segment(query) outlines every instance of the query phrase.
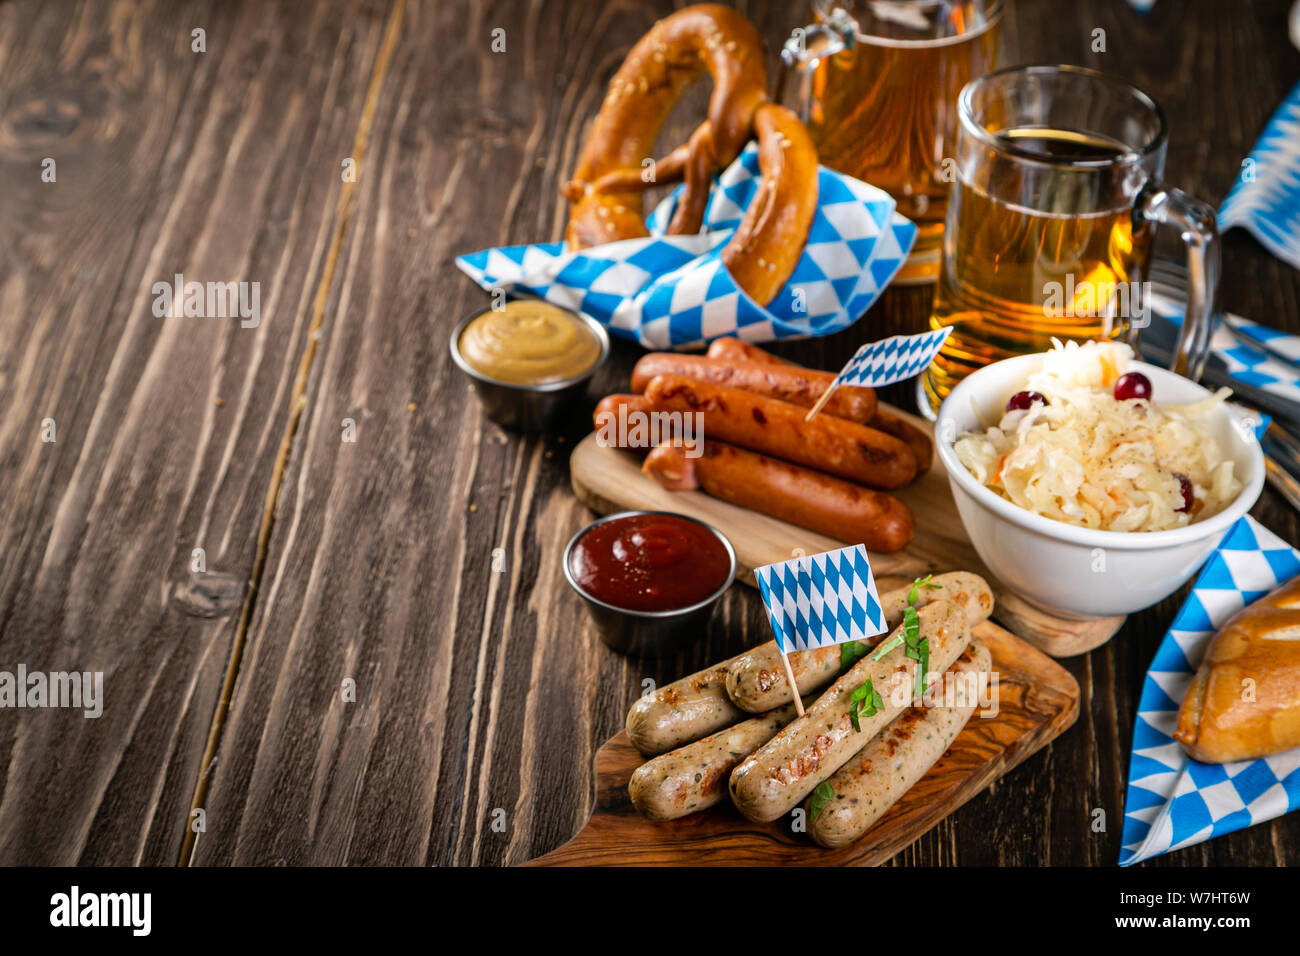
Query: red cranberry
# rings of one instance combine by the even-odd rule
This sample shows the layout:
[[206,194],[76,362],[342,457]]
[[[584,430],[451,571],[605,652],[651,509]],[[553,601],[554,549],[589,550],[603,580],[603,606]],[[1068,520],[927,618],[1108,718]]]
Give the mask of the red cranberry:
[[1130,372],[1119,377],[1115,384],[1113,393],[1116,400],[1122,401],[1140,399],[1149,399],[1152,394],[1152,386],[1149,379],[1143,374],[1139,372]]
[[1175,473],[1175,477],[1179,478],[1181,494],[1183,499],[1183,507],[1176,510],[1182,513],[1190,512],[1194,502],[1193,486],[1187,476],[1179,473]]
[[1027,410],[1035,403],[1047,405],[1048,401],[1043,395],[1035,391],[1026,390],[1013,394],[1006,404],[1006,411]]

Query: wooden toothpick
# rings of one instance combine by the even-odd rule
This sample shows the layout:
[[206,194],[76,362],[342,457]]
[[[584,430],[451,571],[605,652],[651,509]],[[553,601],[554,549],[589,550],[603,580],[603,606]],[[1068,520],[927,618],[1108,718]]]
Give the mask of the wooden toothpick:
[[797,715],[800,717],[804,716],[804,708],[801,700],[801,696],[795,682],[794,676],[785,650],[778,645],[781,653],[781,657],[786,677],[792,692],[794,702]]
[[823,408],[830,398],[835,387],[832,383],[821,395],[815,404],[806,415],[805,421],[810,422]]

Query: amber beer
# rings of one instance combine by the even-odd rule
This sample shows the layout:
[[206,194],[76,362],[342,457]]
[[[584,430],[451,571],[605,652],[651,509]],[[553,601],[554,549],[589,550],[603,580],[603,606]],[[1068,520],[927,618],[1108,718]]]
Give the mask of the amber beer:
[[803,113],[823,164],[888,191],[898,204],[898,211],[918,225],[918,237],[901,281],[933,281],[937,274],[947,197],[954,175],[951,147],[957,97],[964,85],[995,67],[1003,3],[980,0],[907,0],[875,3],[822,0],[812,5],[817,30],[830,31],[835,54],[826,55],[825,35],[803,54],[804,66],[811,74]]
[[1155,228],[1162,221],[1177,225],[1186,241],[1190,282],[1184,320],[1172,364],[1175,371],[1196,377],[1206,360],[1220,257],[1213,209],[1162,182],[1167,136],[1164,113],[1145,93],[1117,78],[1078,67],[1042,66],[1003,70],[972,81],[960,94],[955,149],[957,174],[948,205],[940,276],[929,326],[954,329],[936,360],[919,382],[921,411],[934,414],[942,400],[965,375],[1002,358],[1046,350],[1053,340],[1135,339],[1149,314],[1144,285]]
[[[952,219],[957,223],[939,280],[931,327],[953,326],[953,331],[925,381],[932,408],[963,376],[1001,358],[1049,349],[1053,338],[1078,341],[1123,338],[1146,305],[1142,286],[1147,270],[1155,223],[1134,217],[1131,205],[1076,212],[1070,172],[1063,171],[1058,182],[1048,184],[1046,191],[1061,198],[1066,212],[1018,207],[998,198],[1002,184],[992,183],[990,193],[963,180],[954,185]],[[1091,162],[1117,159],[1127,152],[1126,147],[1080,131],[1017,129],[998,134],[1024,151],[1054,162]]]

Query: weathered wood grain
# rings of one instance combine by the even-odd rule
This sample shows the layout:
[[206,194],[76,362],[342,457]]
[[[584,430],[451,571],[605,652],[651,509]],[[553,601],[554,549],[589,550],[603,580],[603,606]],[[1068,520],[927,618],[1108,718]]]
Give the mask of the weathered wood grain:
[[[454,319],[483,301],[447,263],[452,254],[490,244],[559,234],[564,212],[555,197],[607,76],[652,18],[646,4],[496,4],[466,14],[412,5],[375,133],[373,174],[362,182],[361,214],[308,402],[301,455],[289,477],[271,565],[270,598],[261,606],[209,805],[211,828],[200,842],[196,862],[500,863],[521,861],[562,843],[587,817],[592,754],[614,729],[643,676],[663,681],[756,641],[765,627],[752,594],[730,594],[699,649],[679,661],[631,662],[605,652],[564,590],[557,563],[561,542],[587,519],[566,492],[563,462],[576,432],[531,440],[500,433],[484,422],[445,358],[443,337]],[[1114,862],[1117,852],[1132,708],[1146,663],[1176,604],[1172,601],[1132,621],[1110,648],[1070,665],[1085,687],[1086,721],[896,858],[896,862]],[[1058,5],[1025,3],[1011,34],[1038,58],[1085,62],[1094,21],[1112,30],[1112,69],[1170,61],[1168,34],[1145,27],[1119,0],[1062,13]],[[925,292],[893,289],[870,317],[840,336],[786,346],[784,353],[807,364],[836,365],[865,337],[921,326],[928,308]],[[1269,43],[1261,26],[1219,30],[1214,9],[1202,3],[1178,25],[1217,67],[1260,83],[1251,43]],[[1169,85],[1175,119],[1196,124],[1171,142],[1170,171],[1190,166],[1179,183],[1198,190],[1195,145],[1232,102],[1194,103],[1185,78]],[[636,352],[621,346],[592,394],[620,387]],[[339,442],[338,421],[351,409],[368,433],[351,447]],[[1214,842],[1220,854],[1261,852],[1251,833]],[[788,25],[783,14],[753,4],[773,45]],[[467,39],[432,56],[427,38],[457,30]],[[492,55],[486,34],[497,25],[508,30],[508,53]],[[1226,191],[1235,162],[1216,152],[1218,188]],[[347,675],[358,680],[358,702],[342,704],[338,686]],[[1243,155],[1254,135],[1245,127],[1223,154]],[[1092,809],[1107,812],[1108,830],[1092,832]],[[1285,89],[1274,75],[1261,99],[1271,102]],[[454,97],[421,97],[429,89],[456,89]],[[502,571],[492,571],[495,548],[504,549]],[[1293,532],[1292,516],[1267,516]],[[1008,838],[989,841],[990,826]]]
[[[452,254],[490,244],[559,234],[564,212],[555,196],[608,74],[652,18],[643,4],[495,4],[463,19],[466,43],[430,58],[422,39],[445,34],[455,14],[412,5],[375,134],[382,179],[362,182],[362,215],[309,404],[302,453],[286,486],[284,537],[273,547],[276,597],[259,620],[209,809],[216,822],[200,843],[197,862],[381,862],[491,863],[523,860],[563,841],[588,813],[591,754],[616,727],[642,676],[665,680],[758,639],[764,626],[751,594],[732,593],[696,654],[648,665],[617,659],[596,643],[574,602],[566,600],[557,564],[560,544],[586,517],[564,490],[564,459],[575,432],[533,440],[503,435],[483,422],[445,358],[440,332],[482,299],[446,263]],[[984,796],[897,858],[902,862],[1035,861],[1112,862],[1116,855],[1131,713],[1143,670],[1173,604],[1134,620],[1099,662],[1088,731],[1077,730],[1018,771],[1010,807]],[[1119,0],[1061,16],[1046,4],[1025,4],[1016,31],[1048,59],[1084,60],[1093,19],[1110,23],[1125,63],[1161,56],[1161,34],[1143,29]],[[834,365],[866,336],[921,326],[928,307],[924,291],[892,290],[872,316],[842,336],[786,346],[786,354],[810,364]],[[1242,71],[1256,71],[1244,48],[1228,47],[1203,5],[1193,35]],[[363,411],[370,435],[352,447],[339,443],[338,419],[349,407]],[[622,346],[592,393],[620,387],[635,352]],[[1020,813],[1008,841],[982,840],[983,820]],[[788,25],[783,14],[753,4],[773,45]],[[338,684],[364,664],[357,702],[339,702]],[[508,53],[492,55],[485,35],[496,25],[508,30]],[[1102,804],[1109,812],[1109,834],[1092,834],[1088,810]],[[1203,125],[1211,119],[1180,87],[1183,114]],[[1175,130],[1169,167],[1183,161],[1187,147]],[[458,95],[433,101],[416,91],[449,87]],[[1092,657],[1071,666],[1092,688]],[[504,549],[503,571],[491,571],[494,548]],[[1244,130],[1231,151],[1243,153],[1253,134]]]
[[[195,862],[302,862],[491,863],[526,859],[553,845],[586,816],[592,755],[625,706],[625,690],[647,676],[660,681],[683,661],[661,661],[651,673],[604,652],[572,603],[556,599],[563,586],[553,552],[587,514],[566,489],[567,435],[526,442],[486,424],[447,356],[445,336],[456,318],[486,301],[451,265],[452,255],[520,234],[556,235],[563,221],[556,191],[600,94],[600,82],[653,19],[639,4],[410,5],[376,125],[369,172],[363,170],[357,230],[350,243],[335,319],[326,331],[302,430],[302,455],[289,474],[266,584],[208,806],[209,830],[199,842]],[[340,443],[339,420],[349,414],[359,422],[357,443]],[[338,689],[347,676],[357,681],[357,704],[343,704]],[[507,52],[492,53],[490,30],[506,29]],[[431,57],[429,37],[455,38]],[[722,620],[716,634],[745,640]],[[594,384],[611,389],[622,369]],[[455,87],[456,96],[431,96],[428,91]],[[733,595],[726,608],[753,610]],[[490,827],[503,813],[505,830]]]
[[[253,563],[273,464],[287,420],[289,393],[340,185],[340,164],[351,145],[377,29],[364,6],[340,1],[303,7],[293,3],[9,4],[0,13],[0,471],[0,668],[103,671],[105,704],[98,720],[67,710],[0,710],[0,864],[175,863]],[[238,318],[154,317],[152,285],[179,272],[191,280],[260,282],[260,325],[242,329]],[[190,575],[191,549],[205,548],[207,573]],[[40,181],[44,157],[56,160],[56,182]],[[193,28],[206,30],[206,53],[191,51]],[[41,422],[54,419],[56,442],[42,443]]]
[[[561,845],[590,814],[593,758],[647,678],[662,682],[758,641],[766,632],[756,596],[734,588],[693,652],[651,664],[617,658],[596,641],[558,573],[562,542],[590,516],[568,493],[567,455],[584,428],[527,440],[485,424],[445,354],[450,324],[484,300],[449,262],[456,252],[559,235],[565,212],[558,195],[610,74],[669,0],[503,0],[408,3],[369,132],[351,220],[338,229],[341,154],[352,149],[391,2],[76,4],[59,0],[0,6],[0,487],[0,664],[106,669],[108,708],[99,722],[60,713],[0,713],[0,862],[169,862],[176,858],[228,663],[235,680],[195,863],[518,863]],[[1007,25],[1008,62],[1079,62],[1128,76],[1152,91],[1170,115],[1169,181],[1214,202],[1224,196],[1259,129],[1300,70],[1283,28],[1288,1],[1159,3],[1143,16],[1122,0],[1017,0]],[[1066,664],[1081,684],[1083,714],[1073,728],[895,857],[893,864],[1113,864],[1118,854],[1132,717],[1145,668],[1179,601],[1178,595],[1132,619],[1107,647]],[[153,321],[148,286],[175,271],[262,280],[262,328]],[[1224,306],[1300,333],[1300,278],[1237,230],[1225,237]],[[891,289],[863,322],[839,335],[776,349],[805,365],[836,366],[864,339],[923,326],[930,305],[925,290]],[[1300,821],[1295,815],[1149,862],[1152,866],[1295,863]],[[242,654],[232,663],[243,582],[256,570],[261,529],[271,531]],[[789,4],[741,2],[775,50],[796,18]],[[1254,514],[1292,543],[1300,539],[1297,516],[1269,491]],[[623,345],[592,387],[593,396],[623,387],[637,350]],[[201,544],[216,571],[201,588],[185,580],[185,556]],[[689,97],[664,142],[677,142],[698,116],[703,91]],[[40,160],[58,158],[58,188],[39,182]],[[208,54],[189,54],[189,29],[207,27]],[[43,417],[59,422],[55,446],[38,442]],[[314,355],[303,340],[315,314],[324,319]],[[327,278],[323,260],[341,235],[341,260]],[[491,53],[491,30],[506,29],[507,52]],[[310,359],[301,404],[293,387],[305,356]],[[287,435],[290,467],[278,477],[274,465]],[[343,418],[357,421],[357,442],[341,442]],[[356,703],[341,702],[341,683],[356,680]],[[1107,52],[1090,51],[1096,28],[1106,29]]]

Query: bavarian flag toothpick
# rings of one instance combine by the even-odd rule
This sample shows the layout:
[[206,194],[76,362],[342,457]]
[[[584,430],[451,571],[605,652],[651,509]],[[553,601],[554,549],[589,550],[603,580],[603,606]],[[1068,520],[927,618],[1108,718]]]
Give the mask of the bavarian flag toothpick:
[[755,574],[792,693],[797,712],[802,716],[803,708],[788,657],[789,651],[800,651],[865,639],[883,633],[887,628],[865,546],[859,545],[812,555],[801,555],[787,561],[755,568]]
[[951,331],[951,326],[913,335],[899,335],[863,345],[840,371],[806,416],[806,421],[811,421],[822,409],[836,388],[845,385],[879,388],[912,378],[927,368],[939,352]]

